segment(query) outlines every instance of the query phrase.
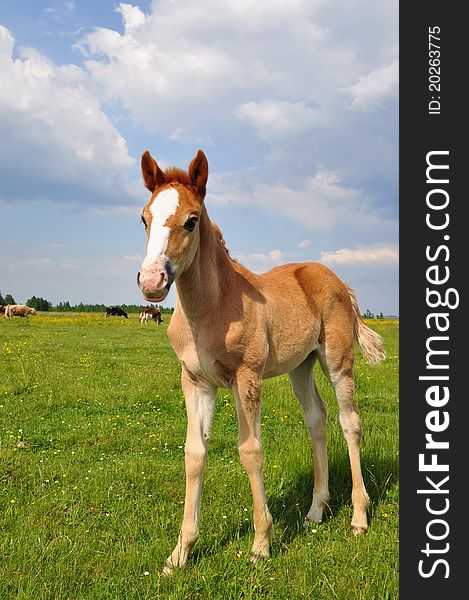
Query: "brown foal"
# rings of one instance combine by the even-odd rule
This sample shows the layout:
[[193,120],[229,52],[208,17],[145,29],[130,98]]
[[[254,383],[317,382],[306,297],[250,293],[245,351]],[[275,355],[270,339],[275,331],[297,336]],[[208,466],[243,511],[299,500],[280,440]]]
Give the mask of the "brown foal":
[[141,213],[147,235],[146,255],[138,274],[138,284],[146,301],[158,304],[165,298],[172,283],[176,284],[177,304],[168,329],[168,336],[182,366],[181,378],[188,418],[185,451],[186,487],[184,514],[178,541],[163,570],[166,575],[176,566],[184,566],[198,537],[202,478],[206,461],[217,387],[230,388],[235,396],[239,426],[238,449],[242,464],[248,475],[253,498],[254,539],[251,556],[253,562],[269,555],[272,520],[267,504],[263,480],[263,455],[261,439],[261,386],[262,379],[288,373],[293,389],[303,408],[305,422],[312,440],[314,460],[314,483],[312,504],[305,518],[306,523],[319,523],[329,498],[326,435],[326,410],[313,379],[313,367],[316,359],[334,388],[340,411],[340,422],[348,447],[352,476],[353,532],[360,533],[367,529],[367,508],[369,500],[363,481],[360,460],[361,423],[354,399],[354,339],[358,342],[365,359],[373,365],[385,358],[381,337],[362,321],[353,292],[327,267],[315,262],[285,264],[258,276],[229,256],[219,229],[209,219],[204,203],[209,163],[200,149],[186,172],[177,168],[162,170],[147,151],[142,156],[142,175],[152,197]]

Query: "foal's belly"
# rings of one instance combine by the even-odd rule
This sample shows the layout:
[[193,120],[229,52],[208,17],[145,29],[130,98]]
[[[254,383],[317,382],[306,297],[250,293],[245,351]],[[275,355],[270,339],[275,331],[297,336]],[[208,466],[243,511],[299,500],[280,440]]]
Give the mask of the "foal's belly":
[[288,334],[280,335],[273,335],[269,345],[269,354],[264,373],[264,378],[268,378],[288,373],[300,365],[308,356],[313,351],[317,348],[320,327],[309,324],[309,327],[299,326],[295,329],[290,330]]
[[285,374],[290,372],[300,365],[311,353],[318,345],[312,343],[297,349],[297,351],[293,352],[287,357],[280,359],[278,357],[274,357],[270,360],[268,362],[264,371],[263,378],[269,378]]
[[216,387],[231,388],[237,372],[241,367],[250,369],[264,378],[269,378],[290,372],[298,366],[317,348],[320,329],[320,324],[312,319],[310,314],[305,312],[300,319],[296,319],[294,327],[288,319],[278,321],[263,329],[259,328],[251,335],[245,335],[244,329],[237,324],[229,333],[220,344],[207,344],[203,338],[196,340],[186,337],[183,344],[174,347],[181,363],[194,382],[207,383]]

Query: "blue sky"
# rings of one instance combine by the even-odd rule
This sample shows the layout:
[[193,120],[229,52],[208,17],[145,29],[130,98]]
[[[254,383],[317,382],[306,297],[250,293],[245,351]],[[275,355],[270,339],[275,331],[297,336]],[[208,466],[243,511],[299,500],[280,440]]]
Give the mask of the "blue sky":
[[[0,0],[0,291],[24,303],[32,294],[56,302],[121,304],[142,303],[135,276],[144,255],[145,239],[139,215],[148,198],[139,169],[141,153],[148,149],[161,165],[187,167],[199,147],[206,153],[210,171],[206,203],[210,217],[221,227],[231,253],[253,271],[262,272],[284,262],[315,260],[327,265],[356,290],[361,310],[398,315],[398,3],[385,0],[261,0],[255,3],[244,0],[165,0],[123,3],[108,0],[65,2]],[[174,290],[164,304],[174,305]]]

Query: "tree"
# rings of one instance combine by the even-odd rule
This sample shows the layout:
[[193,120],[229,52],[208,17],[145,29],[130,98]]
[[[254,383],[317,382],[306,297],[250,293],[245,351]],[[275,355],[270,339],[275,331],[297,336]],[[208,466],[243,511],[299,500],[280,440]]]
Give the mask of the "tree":
[[39,311],[49,311],[52,306],[51,302],[41,297],[32,296],[26,303],[26,305]]
[[4,299],[4,303],[7,304],[16,304],[16,302],[12,296],[11,294],[6,294],[6,295]]
[[26,305],[32,308],[37,309],[38,309],[37,304],[37,300],[36,296],[32,296],[31,298],[27,300]]
[[61,301],[55,308],[56,311],[62,312],[66,312],[71,310],[71,307],[69,301],[64,301],[66,302]]
[[0,305],[5,305],[6,303],[0,291]]

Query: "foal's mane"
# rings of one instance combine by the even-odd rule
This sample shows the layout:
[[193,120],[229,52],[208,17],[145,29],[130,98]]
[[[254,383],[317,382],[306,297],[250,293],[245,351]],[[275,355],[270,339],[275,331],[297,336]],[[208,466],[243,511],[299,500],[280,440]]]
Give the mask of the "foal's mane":
[[211,221],[212,226],[215,233],[216,237],[221,244],[224,250],[225,250],[228,257],[232,262],[238,262],[231,255],[229,250],[226,245],[223,235],[218,225],[213,221]]
[[[176,167],[169,167],[164,171],[164,175],[166,183],[180,183],[184,185],[191,186],[193,185],[190,178],[189,174],[184,170],[180,168]],[[226,252],[228,256],[233,262],[237,262],[230,254],[229,250],[226,245],[223,235],[219,227],[215,222],[211,221],[212,226],[216,235],[217,240],[220,242],[223,248]]]
[[180,168],[176,167],[170,167],[164,171],[164,175],[166,183],[180,183],[188,186],[192,186],[192,183],[189,174],[184,170]]

